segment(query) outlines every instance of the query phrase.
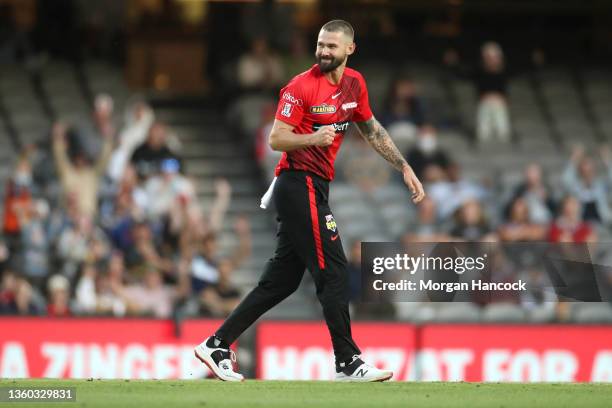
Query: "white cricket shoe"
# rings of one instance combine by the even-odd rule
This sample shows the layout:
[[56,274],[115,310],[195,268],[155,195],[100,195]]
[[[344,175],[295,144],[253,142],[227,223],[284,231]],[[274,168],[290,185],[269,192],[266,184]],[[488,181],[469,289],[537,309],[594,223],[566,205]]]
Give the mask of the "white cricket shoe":
[[195,356],[210,369],[215,376],[221,380],[226,381],[244,381],[244,377],[239,373],[234,371],[233,363],[236,362],[236,355],[232,349],[220,347],[220,340],[213,336],[211,336],[203,342],[195,347],[194,350]]
[[358,356],[354,356],[353,361],[349,364],[341,371],[336,373],[335,381],[346,382],[380,382],[388,380],[393,376],[393,372],[388,370],[382,370],[364,363]]

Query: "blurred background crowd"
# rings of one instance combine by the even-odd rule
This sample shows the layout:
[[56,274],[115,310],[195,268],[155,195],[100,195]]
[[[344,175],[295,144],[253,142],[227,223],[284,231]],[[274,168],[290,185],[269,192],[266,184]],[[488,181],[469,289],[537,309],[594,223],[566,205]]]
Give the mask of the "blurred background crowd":
[[[415,208],[399,176],[351,129],[341,149],[330,199],[350,263],[351,297],[356,318],[428,321],[612,321],[610,303],[565,305],[552,294],[529,295],[479,304],[359,303],[361,241],[399,241],[409,247],[413,242],[472,241],[576,243],[612,241],[612,69],[612,9],[605,2],[545,1],[528,3],[452,1],[354,1],[238,2],[147,0],[93,2],[82,0],[0,0],[0,125],[3,229],[0,244],[0,313],[65,317],[83,315],[174,317],[227,315],[257,279],[274,246],[275,221],[272,211],[259,211],[258,200],[271,178],[279,155],[266,144],[280,89],[292,76],[312,66],[315,40],[320,25],[331,18],[345,18],[356,27],[357,54],[348,61],[366,77],[374,112],[426,186],[427,199]],[[312,282],[305,282],[300,291],[269,316],[311,319],[319,316]],[[598,282],[603,289],[612,286],[612,273]],[[516,270],[510,280],[530,271]]]

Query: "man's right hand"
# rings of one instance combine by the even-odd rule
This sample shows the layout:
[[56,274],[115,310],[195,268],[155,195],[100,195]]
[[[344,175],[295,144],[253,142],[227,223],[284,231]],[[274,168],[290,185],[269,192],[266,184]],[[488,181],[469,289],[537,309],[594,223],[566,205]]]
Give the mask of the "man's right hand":
[[312,138],[311,143],[314,146],[320,146],[324,147],[328,146],[332,144],[336,136],[336,132],[334,127],[330,125],[326,126],[323,126],[316,131],[316,132],[312,134]]

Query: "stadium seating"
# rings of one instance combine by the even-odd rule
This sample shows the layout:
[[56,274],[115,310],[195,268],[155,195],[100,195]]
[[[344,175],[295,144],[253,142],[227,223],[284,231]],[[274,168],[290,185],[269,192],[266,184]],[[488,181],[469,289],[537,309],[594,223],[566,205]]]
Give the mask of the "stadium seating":
[[[478,182],[486,181],[495,195],[488,207],[499,210],[500,203],[507,201],[516,185],[521,181],[524,167],[535,161],[542,166],[549,183],[560,197],[560,174],[566,163],[568,147],[577,142],[592,150],[602,142],[612,140],[612,74],[605,70],[589,68],[574,72],[561,66],[511,77],[509,87],[509,101],[516,142],[506,145],[492,143],[476,146],[472,136],[476,99],[472,83],[459,78],[448,78],[437,65],[407,62],[400,70],[410,73],[427,103],[434,108],[434,122],[451,123],[455,115],[460,119],[460,126],[440,126],[438,133],[439,144],[460,164],[464,177]],[[231,231],[234,218],[242,213],[250,216],[254,237],[253,255],[235,274],[235,282],[245,290],[256,282],[265,262],[273,252],[275,223],[273,211],[262,212],[259,208],[259,196],[266,187],[251,151],[254,136],[261,125],[262,110],[277,100],[274,96],[250,94],[237,98],[224,117],[217,109],[202,110],[163,104],[155,107],[157,117],[169,124],[179,139],[188,172],[196,181],[198,196],[204,208],[209,208],[215,193],[214,180],[221,176],[229,179],[233,190],[233,201],[220,239],[221,251],[227,253],[237,244]],[[0,144],[18,150],[14,142],[25,144],[38,140],[46,134],[54,117],[75,121],[88,117],[91,107],[90,97],[102,91],[114,97],[116,122],[121,123],[123,110],[131,98],[119,68],[101,61],[86,61],[78,66],[58,61],[50,61],[34,71],[23,70],[19,65],[3,65],[0,69],[0,98],[4,107],[0,120]],[[340,177],[331,185],[330,204],[342,233],[345,250],[355,239],[385,241],[397,240],[416,219],[416,210],[409,204],[409,193],[397,177],[374,191],[366,193]],[[403,304],[397,308],[399,317],[416,321],[498,321],[513,322],[524,321],[544,322],[554,320],[551,309],[543,308],[526,311],[513,305],[491,305],[482,309],[470,304],[454,304],[446,306]],[[377,112],[383,105],[393,76],[388,65],[365,64],[359,67],[368,81],[372,106]],[[301,294],[276,313],[280,317],[307,317],[316,315],[316,309],[299,307],[310,295],[304,287]],[[570,318],[580,321],[609,321],[606,306],[579,305]],[[11,172],[14,154],[9,148],[0,153],[0,175],[5,181]],[[599,232],[602,241],[612,236],[607,227]],[[499,213],[489,217],[496,223],[500,218]]]

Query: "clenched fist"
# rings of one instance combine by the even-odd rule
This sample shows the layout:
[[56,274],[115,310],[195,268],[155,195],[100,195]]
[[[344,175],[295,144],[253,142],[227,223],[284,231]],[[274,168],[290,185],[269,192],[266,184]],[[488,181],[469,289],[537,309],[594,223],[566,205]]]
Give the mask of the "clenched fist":
[[320,146],[324,147],[332,144],[335,138],[336,134],[334,127],[330,125],[326,126],[323,126],[316,131],[312,136],[312,145],[316,146]]

